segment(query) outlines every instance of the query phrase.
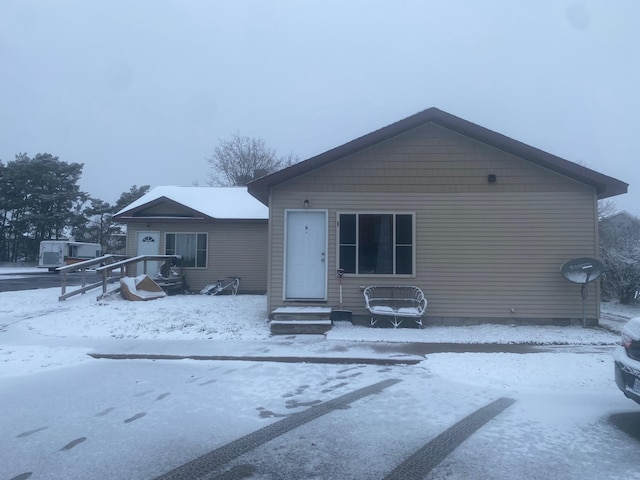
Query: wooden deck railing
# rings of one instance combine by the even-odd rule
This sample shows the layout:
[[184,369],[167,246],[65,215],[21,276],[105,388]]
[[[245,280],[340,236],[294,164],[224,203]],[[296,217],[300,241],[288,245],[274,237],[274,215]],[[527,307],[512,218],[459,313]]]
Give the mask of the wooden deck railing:
[[[145,255],[128,258],[122,255],[106,255],[102,257],[77,263],[56,269],[61,273],[61,294],[59,297],[59,302],[72,296],[84,293],[92,289],[102,286],[102,297],[107,293],[107,284],[123,276],[133,276],[133,267],[142,262],[143,264],[143,269],[142,273],[147,273],[148,261],[165,261],[170,259],[174,259],[179,262],[181,259],[181,255]],[[67,292],[67,281],[66,274],[79,271],[82,273],[81,287],[72,291]],[[95,272],[102,275],[101,280],[88,284],[86,278],[86,272],[90,269],[95,269]],[[120,276],[114,277],[114,270],[121,270]],[[124,275],[121,273],[124,268]]]

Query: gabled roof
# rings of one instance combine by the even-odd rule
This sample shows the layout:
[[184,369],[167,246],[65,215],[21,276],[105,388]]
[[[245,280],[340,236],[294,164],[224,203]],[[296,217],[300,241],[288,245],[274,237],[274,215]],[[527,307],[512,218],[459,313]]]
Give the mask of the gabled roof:
[[123,221],[146,218],[158,219],[158,216],[145,217],[144,211],[154,206],[164,202],[176,204],[191,212],[193,216],[184,217],[184,221],[199,217],[199,219],[240,220],[263,220],[268,219],[268,209],[248,193],[246,187],[198,187],[158,186],[114,215],[115,219]]
[[620,224],[624,223],[629,224],[634,224],[640,226],[640,218],[637,217],[624,210],[613,213],[612,215],[602,218],[600,222],[607,223],[616,223]]
[[421,112],[358,138],[340,146],[274,173],[253,181],[248,186],[249,193],[267,205],[270,188],[304,174],[308,173],[325,165],[426,124],[433,123],[521,158],[595,188],[599,199],[626,193],[628,184],[590,169],[525,144],[435,108],[430,108]]

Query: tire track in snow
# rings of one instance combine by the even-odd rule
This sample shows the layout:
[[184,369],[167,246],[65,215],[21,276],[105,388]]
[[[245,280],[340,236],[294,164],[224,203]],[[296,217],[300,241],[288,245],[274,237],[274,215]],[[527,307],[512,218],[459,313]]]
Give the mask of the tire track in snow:
[[196,479],[212,473],[221,467],[244,454],[300,426],[318,418],[337,409],[342,409],[351,403],[355,401],[378,392],[401,381],[397,379],[388,379],[340,396],[312,407],[304,411],[295,413],[225,445],[156,478],[156,480],[177,480]]
[[500,398],[474,412],[461,420],[426,444],[403,462],[387,475],[383,480],[402,480],[416,478],[423,478],[434,468],[476,431],[515,402],[515,400],[508,398]]

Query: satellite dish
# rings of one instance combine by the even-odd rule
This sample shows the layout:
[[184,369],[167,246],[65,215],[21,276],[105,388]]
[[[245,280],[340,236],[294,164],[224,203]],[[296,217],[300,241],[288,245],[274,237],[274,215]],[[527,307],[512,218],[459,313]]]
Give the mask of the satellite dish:
[[567,261],[562,265],[561,270],[562,275],[568,280],[573,283],[581,284],[583,327],[586,327],[585,306],[585,302],[587,295],[587,284],[596,280],[601,276],[606,267],[597,259],[587,257],[583,257]]
[[561,272],[564,277],[571,282],[581,284],[586,284],[596,280],[601,276],[605,269],[605,266],[597,259],[587,257],[583,257],[567,261],[561,266]]

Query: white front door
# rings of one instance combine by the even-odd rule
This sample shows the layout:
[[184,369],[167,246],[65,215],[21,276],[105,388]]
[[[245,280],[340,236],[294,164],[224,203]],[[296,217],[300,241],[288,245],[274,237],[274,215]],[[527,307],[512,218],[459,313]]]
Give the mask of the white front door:
[[326,300],[326,286],[327,268],[326,264],[327,230],[327,211],[287,211],[285,221],[286,227],[285,250],[285,299]]
[[[160,232],[154,231],[141,231],[137,233],[137,249],[136,256],[145,255],[160,255]],[[158,271],[160,262],[155,261],[147,262],[147,269],[146,273],[152,278]],[[138,268],[138,274],[142,274],[142,266]]]

